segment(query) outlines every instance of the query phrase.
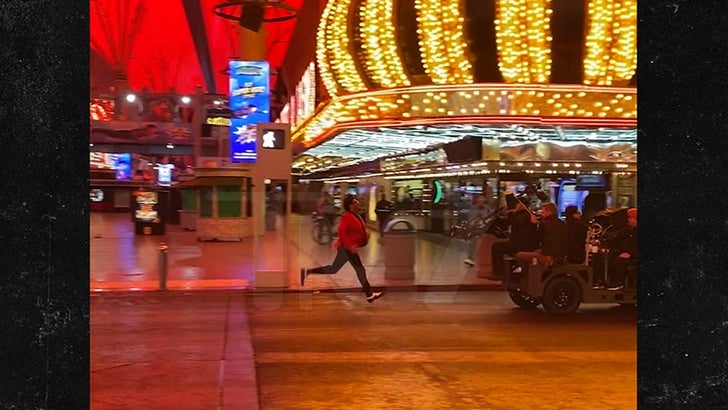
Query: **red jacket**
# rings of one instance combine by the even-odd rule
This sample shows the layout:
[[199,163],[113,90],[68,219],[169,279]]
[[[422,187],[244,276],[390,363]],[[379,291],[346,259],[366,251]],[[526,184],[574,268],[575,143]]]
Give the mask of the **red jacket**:
[[342,216],[338,228],[338,240],[335,246],[342,245],[345,249],[350,250],[354,247],[359,247],[363,240],[367,238],[366,228],[363,220],[356,214],[347,211]]

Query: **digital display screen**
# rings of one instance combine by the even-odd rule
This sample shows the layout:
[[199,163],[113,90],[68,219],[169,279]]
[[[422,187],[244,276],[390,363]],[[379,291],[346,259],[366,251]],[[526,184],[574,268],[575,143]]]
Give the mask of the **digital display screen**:
[[122,153],[120,154],[115,154],[113,161],[114,161],[114,165],[116,180],[127,181],[132,179],[132,161],[131,154],[127,153]]
[[576,190],[576,186],[572,183],[568,184],[562,183],[560,187],[558,199],[558,206],[559,214],[562,215],[565,211],[566,207],[573,205],[577,207],[581,213],[583,199],[590,191]]
[[163,186],[170,186],[172,179],[172,171],[175,167],[174,164],[157,164],[158,178],[158,185]]
[[156,192],[148,192],[138,191],[134,193],[136,205],[135,214],[136,220],[144,222],[152,222],[156,223],[160,222],[159,215],[157,210],[158,196]]
[[256,143],[256,127],[258,123],[270,121],[270,97],[269,84],[270,70],[269,63],[264,61],[230,61],[229,66],[230,75],[229,82],[229,107],[232,112],[230,127],[230,150],[231,162],[255,162],[257,158]]

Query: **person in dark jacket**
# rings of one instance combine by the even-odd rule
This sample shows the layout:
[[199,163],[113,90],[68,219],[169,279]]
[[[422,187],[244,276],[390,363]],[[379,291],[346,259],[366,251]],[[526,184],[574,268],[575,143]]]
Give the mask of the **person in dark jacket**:
[[517,253],[516,257],[521,267],[528,266],[535,257],[540,265],[550,266],[567,256],[568,227],[566,223],[558,218],[558,212],[555,204],[548,202],[542,203],[542,221],[540,222],[538,230],[539,248],[531,252],[526,251]]
[[337,249],[337,253],[333,262],[329,265],[308,269],[300,268],[300,283],[302,287],[307,276],[311,274],[324,274],[331,275],[335,274],[348,262],[354,267],[358,279],[362,286],[362,290],[365,294],[368,302],[372,302],[384,295],[383,291],[373,292],[367,279],[366,270],[362,263],[359,253],[359,248],[367,245],[370,235],[366,229],[366,225],[360,214],[360,204],[356,196],[347,195],[342,203],[345,211],[338,227],[338,238],[334,245]]
[[512,193],[506,193],[506,203],[514,201],[514,209],[508,211],[507,220],[511,227],[509,239],[507,241],[497,242],[491,246],[492,269],[494,279],[500,280],[503,276],[504,265],[503,256],[508,255],[515,256],[518,252],[527,251],[531,251],[536,248],[538,243],[537,228],[537,218],[529,212],[524,204],[517,200],[509,201],[509,197]]
[[386,195],[382,192],[381,198],[376,204],[375,211],[379,225],[379,233],[380,237],[384,237],[384,231],[385,223],[388,219],[392,212],[393,203],[386,199]]
[[586,259],[586,244],[587,226],[581,219],[582,214],[579,211],[577,206],[571,205],[566,207],[565,212],[565,221],[568,227],[567,259],[570,264],[583,264]]
[[[490,213],[490,209],[486,204],[485,196],[481,194],[478,194],[473,201],[472,207],[468,210],[467,215],[468,220],[467,225],[474,227],[478,226],[478,222],[487,217]],[[466,258],[464,261],[465,264],[471,267],[475,265],[475,256],[480,245],[479,234],[468,239],[468,248]]]
[[637,260],[637,208],[631,208],[627,210],[628,225],[620,234],[617,239],[617,247],[610,252],[610,260],[609,271],[610,283],[607,287],[608,290],[620,290],[624,289],[624,282],[627,270],[630,266],[636,266]]

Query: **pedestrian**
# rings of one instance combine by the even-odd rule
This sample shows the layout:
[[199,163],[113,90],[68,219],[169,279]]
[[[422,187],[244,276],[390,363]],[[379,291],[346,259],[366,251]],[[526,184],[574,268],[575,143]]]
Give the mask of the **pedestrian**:
[[337,249],[337,253],[333,262],[329,265],[308,269],[300,268],[300,283],[302,287],[307,276],[311,274],[324,274],[331,275],[335,274],[343,267],[346,262],[350,263],[355,270],[358,279],[366,296],[367,301],[371,303],[384,295],[384,291],[374,292],[367,279],[366,270],[362,263],[359,253],[359,249],[367,245],[370,236],[363,219],[359,214],[360,210],[359,200],[353,195],[347,195],[343,202],[344,212],[338,227],[338,238],[334,245]]
[[[465,225],[473,229],[477,229],[484,225],[484,219],[489,216],[490,210],[485,202],[485,196],[479,193],[475,198],[471,207],[468,213],[468,220]],[[485,233],[483,232],[476,232],[468,238],[468,248],[466,258],[464,261],[465,264],[471,267],[475,265],[475,255],[477,251],[479,243],[479,237]]]
[[376,204],[375,212],[379,223],[379,233],[380,237],[384,237],[384,230],[385,224],[389,217],[392,211],[392,203],[386,199],[386,195],[382,192],[381,198]]
[[579,211],[578,207],[574,205],[570,205],[565,208],[565,221],[568,227],[567,259],[570,264],[583,264],[586,259],[586,243],[587,227],[581,219],[582,215]]
[[338,213],[338,209],[334,205],[333,199],[328,191],[323,191],[320,198],[318,199],[316,207],[316,212],[320,215],[324,217],[325,226],[329,232],[331,232],[335,223],[335,220]]

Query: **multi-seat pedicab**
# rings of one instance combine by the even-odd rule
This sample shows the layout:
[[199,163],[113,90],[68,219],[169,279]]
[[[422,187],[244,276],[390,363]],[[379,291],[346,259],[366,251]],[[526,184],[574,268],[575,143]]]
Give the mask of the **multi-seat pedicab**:
[[502,285],[514,303],[523,308],[534,308],[541,305],[546,312],[554,314],[570,314],[576,312],[582,303],[616,303],[622,305],[635,305],[637,300],[636,265],[627,269],[624,287],[618,290],[610,290],[604,286],[597,286],[600,279],[605,283],[609,282],[609,267],[610,253],[615,245],[614,240],[616,236],[626,225],[626,208],[614,211],[604,211],[596,215],[589,224],[585,246],[586,260],[585,264],[571,264],[566,260],[559,261],[548,267],[537,263],[519,268],[514,258],[505,257],[505,276],[502,281]]

